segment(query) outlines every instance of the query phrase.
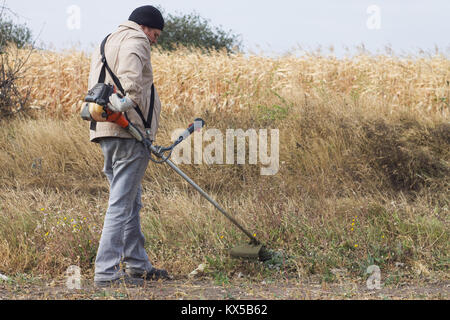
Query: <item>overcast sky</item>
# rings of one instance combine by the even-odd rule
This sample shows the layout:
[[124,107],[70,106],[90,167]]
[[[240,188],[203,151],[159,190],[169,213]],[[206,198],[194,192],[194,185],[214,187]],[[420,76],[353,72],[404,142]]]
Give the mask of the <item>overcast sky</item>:
[[321,46],[325,49],[333,45],[337,55],[343,54],[346,47],[353,49],[362,43],[372,53],[383,52],[386,46],[390,46],[398,53],[417,53],[420,49],[431,52],[436,46],[448,55],[450,51],[450,0],[317,0],[313,1],[291,0],[229,0],[225,1],[203,0],[164,0],[144,1],[128,0],[124,1],[88,0],[6,0],[6,6],[18,14],[18,21],[27,24],[36,36],[40,33],[39,42],[58,50],[77,46],[85,50],[90,50],[106,36],[117,28],[118,24],[128,19],[131,12],[137,7],[148,4],[159,5],[168,13],[189,13],[195,11],[215,25],[241,35],[245,51],[272,55],[285,53],[300,48],[311,50]]

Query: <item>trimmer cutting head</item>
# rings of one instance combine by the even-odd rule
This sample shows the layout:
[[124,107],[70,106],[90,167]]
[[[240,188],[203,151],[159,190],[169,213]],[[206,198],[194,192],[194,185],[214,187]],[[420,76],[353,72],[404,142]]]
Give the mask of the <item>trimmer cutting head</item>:
[[266,249],[264,245],[260,244],[247,244],[245,245],[241,245],[231,249],[230,253],[233,258],[242,259],[254,260],[258,260],[263,262],[272,259],[272,254]]

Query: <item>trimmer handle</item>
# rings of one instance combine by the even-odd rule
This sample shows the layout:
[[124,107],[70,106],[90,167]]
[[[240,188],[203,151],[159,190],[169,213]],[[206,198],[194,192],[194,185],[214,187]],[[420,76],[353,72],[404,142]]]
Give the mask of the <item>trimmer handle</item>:
[[199,118],[197,118],[182,134],[179,139],[180,142],[186,139],[191,135],[197,130],[201,130],[206,124],[206,123],[203,119]]
[[[156,163],[162,163],[167,161],[170,157],[175,147],[179,145],[181,143],[191,135],[197,130],[201,130],[206,124],[204,120],[197,118],[179,137],[176,142],[169,147],[165,147],[167,148],[161,147],[153,146],[150,148],[153,154],[155,154],[157,157],[162,159],[162,161]],[[167,156],[165,155],[168,154]]]

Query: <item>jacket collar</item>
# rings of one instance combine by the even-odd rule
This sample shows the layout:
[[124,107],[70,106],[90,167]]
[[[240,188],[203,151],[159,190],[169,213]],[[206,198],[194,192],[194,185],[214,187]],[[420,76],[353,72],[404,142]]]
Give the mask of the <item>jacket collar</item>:
[[140,26],[136,23],[132,21],[126,21],[122,23],[118,26],[121,27],[130,28],[143,33],[143,32]]
[[[125,21],[119,25],[119,28],[123,28],[132,29],[141,33],[142,36],[145,37],[146,40],[149,41],[146,35],[140,26],[140,25],[132,21]],[[149,43],[150,45],[150,42]]]

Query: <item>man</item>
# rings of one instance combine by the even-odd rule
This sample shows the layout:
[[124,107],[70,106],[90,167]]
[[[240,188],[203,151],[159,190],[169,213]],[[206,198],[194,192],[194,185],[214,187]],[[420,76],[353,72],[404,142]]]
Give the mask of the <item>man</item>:
[[[106,287],[118,282],[139,285],[148,280],[169,279],[168,271],[155,269],[150,262],[144,247],[145,239],[140,227],[140,216],[142,187],[141,183],[150,159],[148,149],[134,139],[123,129],[114,123],[102,122],[91,122],[90,140],[100,144],[104,157],[104,172],[108,179],[110,186],[109,202],[95,264],[95,284],[99,287]],[[93,54],[89,83],[90,89],[103,77],[105,83],[113,84],[123,91],[110,97],[110,108],[116,112],[124,112],[127,118],[146,135],[149,140],[154,141],[158,129],[161,105],[158,95],[153,84],[153,72],[151,62],[151,45],[156,44],[164,26],[164,20],[159,10],[152,6],[143,6],[135,10],[126,22],[120,25],[117,31],[111,34],[104,43],[104,52],[106,61],[102,59],[101,48]],[[104,61],[110,70],[105,72]],[[126,270],[120,269],[121,262]]]

